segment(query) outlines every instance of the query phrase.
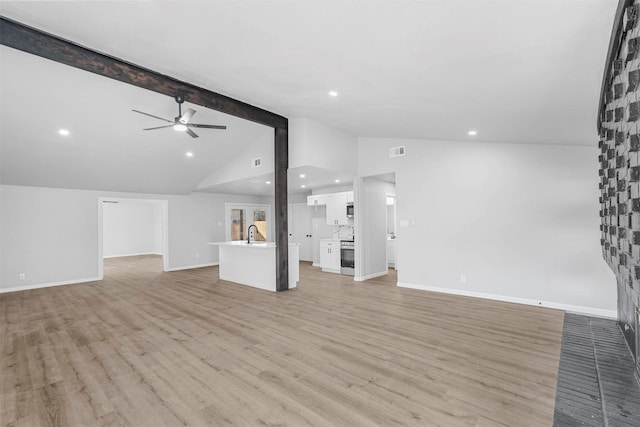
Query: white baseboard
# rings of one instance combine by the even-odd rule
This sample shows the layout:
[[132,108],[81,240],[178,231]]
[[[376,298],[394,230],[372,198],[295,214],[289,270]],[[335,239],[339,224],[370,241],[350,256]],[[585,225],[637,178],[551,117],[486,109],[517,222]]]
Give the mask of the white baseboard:
[[78,279],[67,281],[63,281],[46,283],[30,285],[20,286],[8,288],[0,288],[0,293],[4,293],[20,291],[35,289],[51,287],[67,285],[98,281],[102,280],[98,277],[92,277],[88,278]]
[[318,263],[312,263],[312,266],[315,267],[320,267],[322,266]]
[[381,271],[383,272],[379,272],[363,276],[360,276],[354,277],[354,281],[365,281],[374,278],[386,275],[388,274],[388,271]]
[[153,255],[157,255],[162,256],[162,254],[161,253],[149,252],[145,252],[143,253],[127,254],[115,255],[103,256],[104,259],[111,258],[130,257],[134,256]]
[[216,266],[220,264],[217,262],[215,263],[209,263],[196,265],[184,266],[168,268],[166,271],[170,272],[174,271],[178,271],[191,269],[207,267]]
[[435,287],[431,286],[398,282],[396,286],[401,287],[421,290],[442,293],[472,297],[522,304],[563,310],[568,312],[604,318],[617,319],[617,311],[582,306],[578,306],[554,302],[541,301],[530,299],[477,292],[446,288]]

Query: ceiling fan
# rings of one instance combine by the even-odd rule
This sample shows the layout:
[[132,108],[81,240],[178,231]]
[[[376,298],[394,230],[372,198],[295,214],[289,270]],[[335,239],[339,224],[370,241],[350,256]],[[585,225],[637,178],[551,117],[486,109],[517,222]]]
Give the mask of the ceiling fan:
[[190,123],[190,119],[195,115],[196,111],[192,109],[188,109],[183,115],[181,110],[181,106],[185,99],[183,95],[176,95],[175,99],[178,104],[178,116],[173,120],[163,118],[137,110],[131,110],[134,112],[155,118],[172,124],[150,128],[146,128],[143,130],[153,130],[172,127],[177,131],[185,132],[195,139],[199,136],[189,128],[225,129],[227,129],[225,125],[214,125]]

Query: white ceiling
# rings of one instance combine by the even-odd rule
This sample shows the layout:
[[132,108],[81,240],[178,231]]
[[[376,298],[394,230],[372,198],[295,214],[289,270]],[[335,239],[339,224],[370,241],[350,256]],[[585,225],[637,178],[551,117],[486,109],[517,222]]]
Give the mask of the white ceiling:
[[[0,14],[92,48],[289,117],[309,117],[359,136],[467,140],[469,128],[479,131],[474,139],[493,142],[595,145],[597,107],[605,57],[617,2],[612,0],[525,0],[327,1],[234,1],[0,2]],[[115,190],[136,191],[125,172],[140,167],[137,190],[184,193],[197,186],[217,160],[233,154],[233,145],[262,135],[263,129],[253,124],[241,132],[201,130],[199,139],[177,138],[169,128],[150,135],[138,130],[157,123],[129,112],[132,107],[171,119],[176,114],[173,99],[114,82],[94,82],[100,78],[74,70],[54,70],[61,65],[39,64],[34,71],[3,47],[1,86],[3,183],[8,175],[31,185],[42,185],[38,172],[52,162],[60,169],[76,168],[75,175],[59,180],[62,187],[88,173],[98,188],[101,182]],[[233,125],[235,119],[197,106],[197,121]],[[67,141],[44,133],[68,123],[79,128]],[[80,120],[95,131],[90,141],[82,138]],[[193,158],[176,160],[185,149],[203,150]],[[97,92],[113,94],[113,101],[94,102]],[[113,182],[106,175],[120,172],[122,182]],[[21,78],[36,77],[27,91]],[[18,127],[20,134],[5,134],[5,127]],[[229,149],[216,145],[227,134]],[[114,123],[127,131],[113,135]],[[329,89],[340,92],[337,98],[328,97]],[[41,78],[51,70],[51,80]],[[17,70],[10,71],[14,59]]]
[[[172,120],[179,112],[174,98],[158,94],[5,47],[0,45],[0,175],[4,184],[148,193],[187,194],[197,187],[215,168],[220,167],[248,143],[263,140],[265,144],[273,144],[273,129],[185,102],[184,108],[193,108],[198,112],[192,117],[192,122],[227,125],[227,130],[196,129],[197,139],[170,128],[148,131],[142,128],[161,126],[167,123],[130,111],[135,109]],[[60,136],[57,132],[62,128],[70,130],[70,136]],[[186,157],[186,152],[193,152],[193,158]]]

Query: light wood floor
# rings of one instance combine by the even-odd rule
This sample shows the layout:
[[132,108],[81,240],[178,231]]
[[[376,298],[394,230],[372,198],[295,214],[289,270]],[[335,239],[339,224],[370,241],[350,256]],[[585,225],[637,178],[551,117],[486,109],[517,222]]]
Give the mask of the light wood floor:
[[105,281],[0,295],[0,426],[119,426],[246,426],[414,426],[551,426],[552,422],[563,318],[562,311],[397,288],[394,275],[358,284],[343,276],[325,273],[303,262],[298,289],[277,294],[217,280],[217,267],[162,274],[160,257],[137,257],[105,260]]

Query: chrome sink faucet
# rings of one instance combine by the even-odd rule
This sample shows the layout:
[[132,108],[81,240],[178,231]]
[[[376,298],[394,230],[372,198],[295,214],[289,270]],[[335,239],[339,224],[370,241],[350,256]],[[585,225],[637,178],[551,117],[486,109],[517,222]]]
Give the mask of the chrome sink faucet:
[[255,224],[251,224],[248,228],[247,233],[247,244],[250,244],[251,242],[251,228],[254,227],[257,233],[257,226]]

